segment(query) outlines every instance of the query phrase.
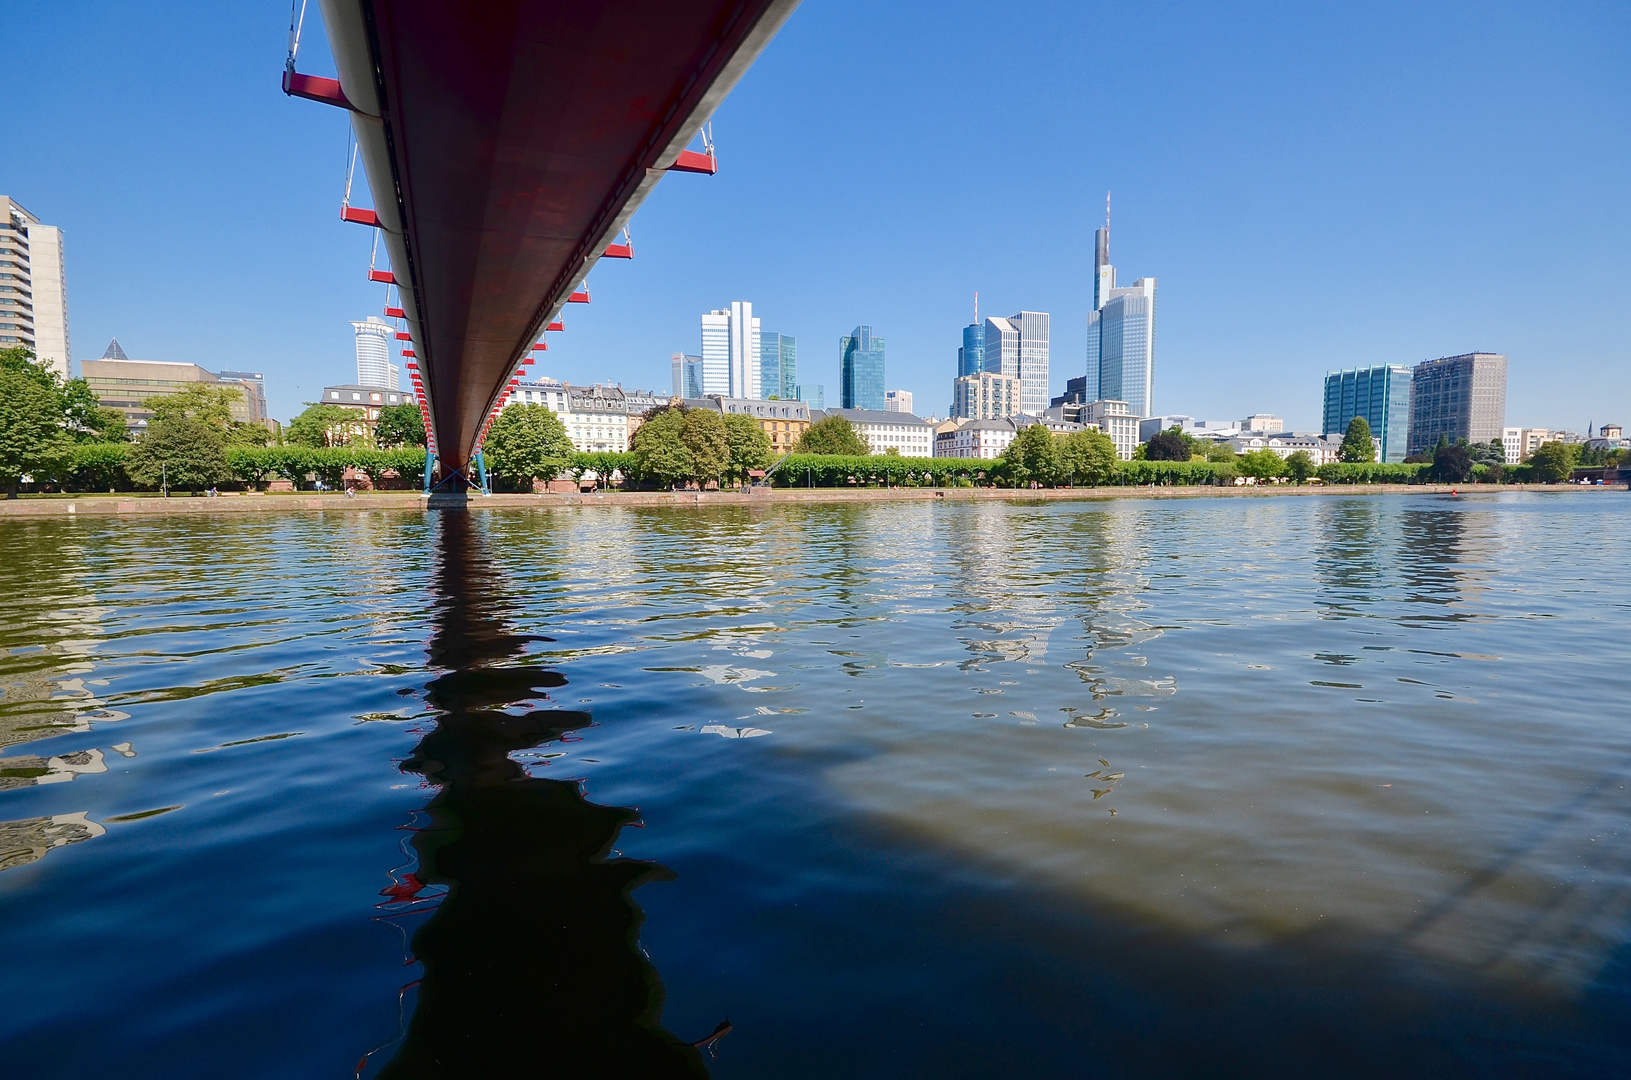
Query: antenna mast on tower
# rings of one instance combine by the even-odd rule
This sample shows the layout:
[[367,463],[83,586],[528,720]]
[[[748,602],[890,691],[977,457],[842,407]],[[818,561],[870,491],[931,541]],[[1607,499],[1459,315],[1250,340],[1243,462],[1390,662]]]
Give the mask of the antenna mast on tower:
[[974,297],[974,324],[979,324],[978,309],[978,292],[975,290]]

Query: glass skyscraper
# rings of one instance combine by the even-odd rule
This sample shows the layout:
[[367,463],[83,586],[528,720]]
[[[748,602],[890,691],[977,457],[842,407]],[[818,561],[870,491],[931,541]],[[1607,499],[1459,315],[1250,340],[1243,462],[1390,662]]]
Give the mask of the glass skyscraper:
[[1507,358],[1504,354],[1472,353],[1422,362],[1413,369],[1410,411],[1410,432],[1407,443],[1410,452],[1430,451],[1442,436],[1450,441],[1486,442],[1501,438],[1505,414]]
[[848,409],[865,409],[885,411],[885,340],[873,335],[871,326],[859,325],[851,334],[840,338],[841,368],[841,407]]
[[984,371],[984,329],[981,323],[976,322],[965,327],[962,332],[963,343],[958,354],[958,362],[957,377],[979,374]]
[[759,383],[761,395],[766,398],[776,396],[784,400],[796,399],[796,341],[793,337],[772,332],[760,332],[760,370]]
[[1153,366],[1156,278],[1140,278],[1127,288],[1116,288],[1116,271],[1109,261],[1108,226],[1096,230],[1094,310],[1089,313],[1085,389],[1089,400],[1117,400],[1126,402],[1133,417],[1153,416]]
[[1382,454],[1381,461],[1389,463],[1402,462],[1407,455],[1411,401],[1412,371],[1407,365],[1384,365],[1326,373],[1323,419],[1323,433],[1328,438],[1342,438],[1354,417],[1364,417]]

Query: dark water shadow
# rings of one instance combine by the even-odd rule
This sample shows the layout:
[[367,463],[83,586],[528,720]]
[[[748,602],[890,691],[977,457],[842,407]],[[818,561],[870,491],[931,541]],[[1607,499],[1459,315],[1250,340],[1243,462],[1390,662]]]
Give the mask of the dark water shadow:
[[392,895],[402,904],[434,902],[438,888],[446,889],[433,913],[412,937],[412,951],[424,971],[405,1036],[378,1074],[381,1078],[582,1076],[707,1077],[701,1051],[662,1028],[663,986],[638,942],[643,914],[630,897],[637,886],[673,876],[661,865],[612,855],[619,831],[639,819],[635,810],[589,803],[577,781],[533,778],[509,754],[553,742],[593,722],[586,712],[531,708],[567,681],[561,674],[525,662],[526,646],[539,639],[509,632],[505,620],[508,604],[470,514],[450,511],[439,518],[437,596],[429,662],[446,671],[427,686],[426,700],[439,716],[403,767],[441,789],[424,810],[412,842],[419,866]]

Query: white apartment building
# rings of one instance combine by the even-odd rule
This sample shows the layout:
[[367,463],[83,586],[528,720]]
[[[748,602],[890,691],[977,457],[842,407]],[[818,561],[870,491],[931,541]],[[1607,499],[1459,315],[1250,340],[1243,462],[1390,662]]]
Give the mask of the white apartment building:
[[962,419],[957,418],[940,425],[936,433],[934,457],[970,458],[991,460],[1002,457],[1016,436],[1018,428],[1011,418]]
[[650,391],[635,390],[625,391],[618,385],[575,386],[546,378],[521,381],[506,402],[506,408],[516,404],[543,405],[557,413],[575,449],[581,452],[603,451],[620,452],[628,450],[633,431],[638,427],[641,415],[655,404],[668,404],[669,396]]
[[1541,428],[1502,427],[1501,438],[1506,464],[1515,465],[1522,463],[1544,443],[1558,438],[1558,433]]
[[0,195],[0,348],[22,346],[34,351],[37,361],[67,379],[72,375],[66,302],[65,267],[61,229],[41,224],[38,218],[8,196]]
[[913,395],[910,391],[898,390],[888,390],[885,394],[885,411],[899,413],[913,413]]
[[893,447],[901,456],[916,457],[932,457],[935,445],[934,426],[913,414],[861,409],[830,409],[818,416],[816,410],[811,411],[812,423],[829,416],[841,416],[850,421],[860,438],[867,443],[872,454],[883,454]]
[[1273,414],[1253,414],[1240,421],[1241,430],[1247,432],[1270,433],[1278,433],[1284,431],[1284,424],[1281,418]]
[[1284,460],[1299,451],[1306,451],[1316,466],[1340,462],[1340,440],[1309,434],[1246,431],[1224,441],[1233,447],[1238,455],[1264,449],[1270,449]]
[[1140,417],[1132,413],[1127,402],[1118,400],[1097,400],[1086,405],[1082,413],[1082,421],[1084,425],[1097,427],[1112,439],[1120,460],[1131,460],[1139,442],[1139,429]]

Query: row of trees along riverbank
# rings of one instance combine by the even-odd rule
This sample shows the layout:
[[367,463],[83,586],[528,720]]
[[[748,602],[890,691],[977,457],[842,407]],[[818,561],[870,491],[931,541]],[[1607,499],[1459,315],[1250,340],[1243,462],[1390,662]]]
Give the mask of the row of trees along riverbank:
[[[361,471],[375,487],[417,488],[425,464],[424,431],[413,406],[383,410],[380,424],[364,439],[353,411],[315,404],[290,423],[283,445],[272,445],[268,429],[231,420],[234,389],[196,386],[153,400],[147,430],[130,442],[120,412],[100,407],[83,380],[65,381],[38,364],[25,349],[0,350],[0,486],[14,496],[26,477],[33,490],[67,492],[264,488],[273,479],[338,488],[347,470]],[[1375,464],[1369,433],[1358,420],[1343,442],[1344,462],[1316,467],[1305,452],[1283,459],[1268,449],[1237,456],[1226,446],[1190,439],[1174,429],[1141,446],[1138,460],[1119,461],[1112,440],[1095,429],[1056,436],[1038,424],[1023,428],[1001,459],[915,458],[872,453],[846,418],[831,417],[807,429],[793,452],[771,472],[777,486],[968,486],[1229,485],[1241,479],[1340,484],[1448,482],[1553,482],[1570,477],[1581,448],[1558,443],[1544,445],[1524,466],[1502,467],[1499,446],[1440,443],[1428,460],[1403,464]],[[651,489],[742,484],[776,463],[768,435],[752,417],[670,406],[650,410],[625,453],[577,453],[557,414],[542,405],[513,405],[498,416],[485,442],[487,464],[497,490],[531,490],[534,481],[560,478]]]

